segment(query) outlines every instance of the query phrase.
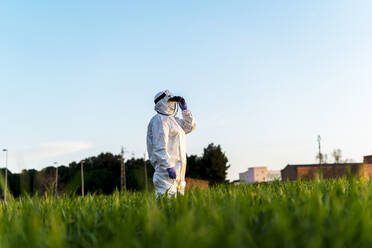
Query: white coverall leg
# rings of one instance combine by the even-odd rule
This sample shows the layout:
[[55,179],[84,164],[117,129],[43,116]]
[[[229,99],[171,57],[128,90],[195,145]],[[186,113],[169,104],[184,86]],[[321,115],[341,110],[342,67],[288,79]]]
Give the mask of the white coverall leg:
[[[185,179],[186,167],[186,134],[192,132],[196,127],[195,119],[193,117],[191,111],[187,110],[182,111],[183,118],[181,119],[175,116],[177,107],[175,102],[168,102],[169,98],[172,96],[168,90],[158,93],[155,97],[158,101],[155,106],[157,113],[151,120],[148,126],[147,137],[147,146],[149,158],[152,165],[154,166],[155,170],[153,181],[157,196],[167,194],[168,196],[172,196],[178,193],[184,194],[186,183]],[[171,179],[168,174],[167,169],[172,167],[176,172],[176,179]],[[157,99],[162,96],[161,100]]]

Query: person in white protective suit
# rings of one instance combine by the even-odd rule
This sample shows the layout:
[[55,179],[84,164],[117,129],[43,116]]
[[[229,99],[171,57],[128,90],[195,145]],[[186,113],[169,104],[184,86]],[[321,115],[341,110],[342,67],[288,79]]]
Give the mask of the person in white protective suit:
[[[196,126],[195,120],[192,115],[191,111],[187,110],[187,105],[185,101],[182,97],[175,97],[167,90],[158,93],[155,97],[155,110],[157,113],[151,120],[148,126],[147,137],[147,146],[149,158],[152,165],[155,169],[153,180],[157,196],[166,194],[172,197],[178,193],[184,194],[186,183],[185,179],[186,167],[186,135],[194,130]],[[176,117],[178,106],[182,109],[182,119]]]

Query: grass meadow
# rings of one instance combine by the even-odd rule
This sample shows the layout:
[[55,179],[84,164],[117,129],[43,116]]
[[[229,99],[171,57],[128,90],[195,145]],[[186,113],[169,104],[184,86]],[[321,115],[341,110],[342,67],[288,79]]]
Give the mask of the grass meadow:
[[372,247],[372,183],[355,179],[343,179],[318,181],[276,182],[265,184],[233,186],[220,186],[206,190],[195,190],[173,199],[156,199],[152,193],[117,192],[109,196],[91,195],[84,198],[68,196],[62,196],[56,199],[47,196],[41,197],[24,197],[10,200],[6,203],[0,203],[0,247],[163,247],[334,247]]

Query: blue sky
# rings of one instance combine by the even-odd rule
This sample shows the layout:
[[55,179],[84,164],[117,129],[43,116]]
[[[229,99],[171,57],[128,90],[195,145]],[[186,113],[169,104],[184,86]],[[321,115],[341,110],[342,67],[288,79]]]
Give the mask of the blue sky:
[[127,156],[143,157],[147,124],[153,114],[153,97],[159,90],[168,89],[185,97],[198,122],[198,129],[188,137],[188,154],[201,154],[204,147],[210,143],[221,144],[230,161],[229,179],[237,179],[239,173],[251,166],[267,166],[272,169],[280,169],[289,163],[315,162],[317,134],[322,134],[324,152],[328,153],[337,148],[342,149],[345,157],[360,161],[363,155],[372,154],[372,117],[370,113],[372,85],[372,1],[334,1],[90,1],[3,1],[0,5],[0,104],[1,108],[0,145],[9,149],[9,168],[13,171],[29,168],[42,168],[56,161],[64,164],[103,152],[119,153],[121,144],[128,150]]

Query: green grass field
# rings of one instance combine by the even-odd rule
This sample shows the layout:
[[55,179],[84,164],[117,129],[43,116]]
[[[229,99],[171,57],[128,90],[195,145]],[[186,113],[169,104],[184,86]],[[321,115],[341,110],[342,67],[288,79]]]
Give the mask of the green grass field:
[[6,204],[0,203],[0,247],[190,247],[194,248],[199,247],[370,247],[372,243],[372,183],[365,181],[340,179],[336,180],[313,182],[276,183],[234,187],[224,186],[202,191],[190,191],[182,198],[156,200],[152,194],[134,193],[114,194],[110,196],[89,196],[85,198],[61,197],[56,200],[52,198],[26,198],[11,200]]

